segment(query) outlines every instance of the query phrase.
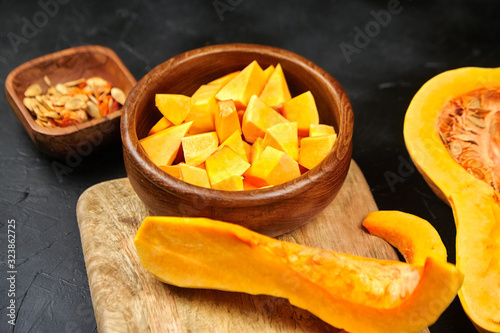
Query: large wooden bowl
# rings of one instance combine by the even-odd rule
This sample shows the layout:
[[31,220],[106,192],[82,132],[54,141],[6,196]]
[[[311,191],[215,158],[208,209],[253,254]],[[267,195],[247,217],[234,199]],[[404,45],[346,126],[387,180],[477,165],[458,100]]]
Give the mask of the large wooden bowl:
[[42,87],[46,86],[43,79],[46,74],[54,84],[84,78],[99,76],[111,83],[111,85],[120,88],[127,94],[137,83],[135,79],[115,53],[111,49],[101,46],[92,45],[71,48],[37,58],[23,64],[13,70],[8,76],[5,83],[6,96],[13,110],[31,139],[39,150],[57,159],[65,160],[71,165],[75,160],[75,155],[82,157],[86,156],[108,145],[120,142],[120,119],[122,112],[121,109],[106,116],[88,121],[78,125],[61,128],[47,128],[36,123],[30,112],[23,104],[24,93],[27,87],[34,83],[39,83]]
[[[311,62],[291,52],[267,46],[244,44],[227,44],[204,47],[181,54],[159,65],[141,79],[129,95],[125,104],[121,127],[125,167],[131,185],[153,215],[182,216],[201,216],[236,223],[261,233],[276,236],[290,231],[304,224],[325,208],[335,197],[343,184],[351,161],[353,124],[353,115],[350,102],[340,84],[327,73]],[[263,68],[280,62],[282,66],[293,97],[310,89],[315,97],[320,116],[320,122],[332,125],[337,129],[338,139],[331,152],[322,163],[296,179],[274,187],[247,191],[223,191],[204,188],[189,184],[169,175],[151,162],[138,143],[161,116],[155,105],[155,93],[173,93],[191,95],[199,86],[225,74],[241,69],[256,59]]]

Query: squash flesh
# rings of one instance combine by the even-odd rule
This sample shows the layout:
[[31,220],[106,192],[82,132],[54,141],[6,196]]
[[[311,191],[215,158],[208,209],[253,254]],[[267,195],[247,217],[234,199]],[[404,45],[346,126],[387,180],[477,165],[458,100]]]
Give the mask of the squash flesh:
[[256,233],[237,225],[200,218],[148,217],[143,222],[136,236],[135,243],[142,265],[161,281],[183,287],[216,289],[254,294],[262,294],[287,298],[292,304],[309,311],[333,326],[352,332],[417,332],[433,323],[453,299],[461,284],[462,276],[453,265],[439,262],[431,258],[427,260],[424,266],[415,266],[400,262],[365,258],[302,246],[297,244],[279,241]]
[[408,263],[419,265],[423,265],[428,257],[432,257],[441,262],[447,262],[447,251],[438,233],[429,222],[414,215],[398,211],[376,211],[368,214],[363,221],[363,225],[371,234],[382,238],[398,249]]

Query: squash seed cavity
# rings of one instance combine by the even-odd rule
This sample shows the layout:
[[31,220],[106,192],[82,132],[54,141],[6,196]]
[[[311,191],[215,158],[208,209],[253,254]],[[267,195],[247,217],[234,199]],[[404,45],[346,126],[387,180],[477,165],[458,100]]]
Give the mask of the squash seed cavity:
[[493,187],[496,192],[500,193],[500,87],[493,89],[480,89],[472,91],[448,101],[441,111],[438,121],[439,135],[453,158],[471,174]]

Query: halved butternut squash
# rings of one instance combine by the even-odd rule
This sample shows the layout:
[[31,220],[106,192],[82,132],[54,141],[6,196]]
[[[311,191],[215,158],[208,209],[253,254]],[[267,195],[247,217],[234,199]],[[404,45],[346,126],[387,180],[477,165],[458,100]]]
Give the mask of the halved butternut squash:
[[[479,330],[487,332],[500,332],[500,194],[494,190],[495,182],[486,183],[484,170],[494,171],[490,175],[499,177],[500,161],[499,149],[500,135],[499,117],[500,103],[500,68],[475,68],[471,67],[447,71],[436,76],[423,85],[411,101],[405,117],[404,126],[404,138],[409,153],[418,170],[436,194],[452,207],[457,230],[456,245],[456,267],[464,273],[464,282],[459,294],[462,305],[466,313]],[[473,168],[459,163],[467,152],[468,160],[475,164]],[[464,118],[463,124],[453,124],[453,119]],[[449,136],[453,129],[458,129],[457,133]]]

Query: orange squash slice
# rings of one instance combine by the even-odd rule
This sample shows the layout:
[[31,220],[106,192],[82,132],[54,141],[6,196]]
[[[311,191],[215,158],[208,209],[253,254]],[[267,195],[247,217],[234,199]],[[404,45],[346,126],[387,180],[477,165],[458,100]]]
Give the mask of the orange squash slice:
[[423,267],[400,262],[360,257],[277,240],[254,232],[238,225],[201,218],[161,217],[146,217],[136,235],[135,244],[143,267],[163,282],[181,287],[214,289],[246,293],[255,295],[264,294],[288,299],[291,304],[309,311],[331,325],[352,332],[417,332],[434,323],[454,298],[462,282],[462,275],[453,265],[428,258]]

